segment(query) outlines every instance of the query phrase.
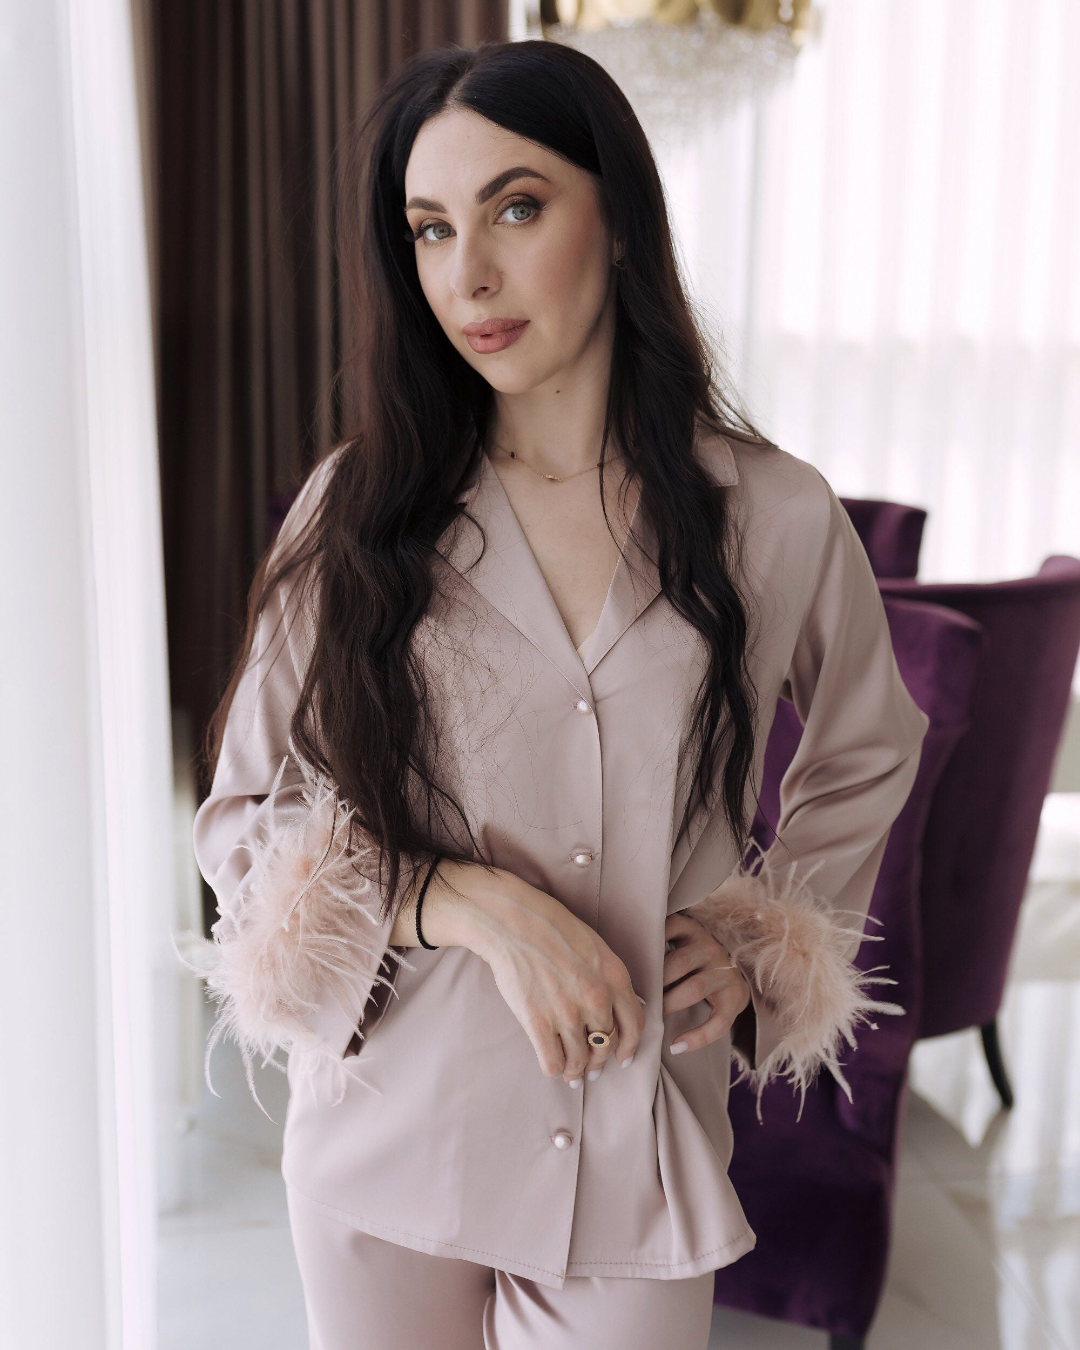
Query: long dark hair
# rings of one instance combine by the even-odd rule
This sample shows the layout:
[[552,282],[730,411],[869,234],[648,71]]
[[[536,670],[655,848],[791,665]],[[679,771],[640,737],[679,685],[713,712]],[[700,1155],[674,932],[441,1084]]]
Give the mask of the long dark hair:
[[[739,544],[725,490],[692,452],[696,432],[709,431],[768,445],[739,410],[714,369],[683,289],[670,232],[662,185],[646,138],[624,94],[599,64],[571,48],[542,40],[443,49],[413,58],[390,79],[343,148],[337,223],[339,253],[363,332],[344,374],[359,394],[354,438],[338,447],[320,503],[291,548],[267,551],[250,590],[246,636],[206,739],[207,763],[216,765],[229,706],[253,645],[257,621],[273,590],[292,572],[318,577],[314,646],[291,728],[295,749],[335,784],[367,846],[377,845],[384,918],[394,911],[400,883],[437,853],[462,861],[482,861],[464,810],[433,771],[437,735],[423,669],[408,640],[433,599],[433,546],[465,507],[455,499],[480,461],[493,403],[492,389],[449,343],[422,294],[404,212],[405,167],[420,127],[448,106],[463,106],[594,174],[606,223],[622,250],[604,447],[613,436],[640,483],[641,509],[654,528],[662,593],[703,638],[709,656],[686,735],[698,762],[680,833],[698,805],[711,799],[721,758],[723,808],[742,855],[750,841],[744,801],[753,763],[755,696],[747,670],[748,612],[735,582]],[[460,853],[446,845],[448,818],[464,824]]]

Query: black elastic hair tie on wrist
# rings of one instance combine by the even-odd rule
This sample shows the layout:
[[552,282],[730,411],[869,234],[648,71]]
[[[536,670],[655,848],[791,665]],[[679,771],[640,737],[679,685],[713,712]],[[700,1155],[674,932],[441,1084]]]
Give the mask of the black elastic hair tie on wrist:
[[421,930],[421,908],[426,891],[438,864],[441,859],[441,855],[437,855],[431,864],[420,890],[417,900],[415,911],[415,922],[417,938],[421,946],[429,950],[439,950],[438,946],[426,943]]

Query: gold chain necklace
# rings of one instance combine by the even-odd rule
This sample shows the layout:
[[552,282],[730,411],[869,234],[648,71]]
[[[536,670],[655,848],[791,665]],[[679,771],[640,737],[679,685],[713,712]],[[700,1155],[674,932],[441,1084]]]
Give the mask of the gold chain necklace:
[[[503,452],[538,476],[553,482],[563,482],[599,468],[599,463],[569,475],[560,476],[544,473],[534,468],[518,456],[515,451],[504,450]],[[502,447],[496,446],[495,448],[502,450]]]

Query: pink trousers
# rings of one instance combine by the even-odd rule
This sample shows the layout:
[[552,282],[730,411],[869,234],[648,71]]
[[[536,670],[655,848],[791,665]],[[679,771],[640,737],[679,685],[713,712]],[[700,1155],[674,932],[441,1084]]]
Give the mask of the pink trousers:
[[290,1225],[304,1292],[311,1350],[511,1350],[707,1350],[710,1333],[714,1272],[685,1279],[569,1277],[560,1291],[523,1277],[463,1259],[427,1254],[372,1236],[325,1213],[287,1188]]

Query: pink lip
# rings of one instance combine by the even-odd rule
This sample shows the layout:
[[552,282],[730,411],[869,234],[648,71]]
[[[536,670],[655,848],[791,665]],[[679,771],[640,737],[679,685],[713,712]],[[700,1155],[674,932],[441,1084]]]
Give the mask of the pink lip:
[[522,334],[529,323],[528,319],[495,318],[483,321],[476,321],[463,326],[462,330],[471,348],[478,353],[490,353],[500,351],[512,345]]

